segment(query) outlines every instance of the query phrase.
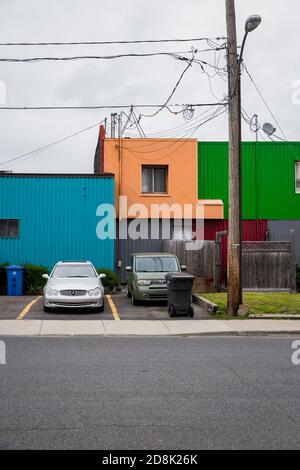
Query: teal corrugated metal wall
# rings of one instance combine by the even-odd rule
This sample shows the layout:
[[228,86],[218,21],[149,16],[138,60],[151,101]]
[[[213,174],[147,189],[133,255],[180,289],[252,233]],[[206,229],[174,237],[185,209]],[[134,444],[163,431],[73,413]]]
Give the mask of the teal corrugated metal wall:
[[0,262],[5,262],[22,264],[28,262],[45,266],[49,269],[59,260],[79,260],[84,259],[91,260],[98,267],[114,268],[114,239],[99,240],[96,235],[96,226],[100,219],[96,215],[96,208],[103,203],[114,204],[114,179],[110,177],[75,177],[70,175],[61,177],[11,176],[0,176],[0,218],[20,219],[20,237],[15,239],[0,238]]
[[[300,194],[295,193],[295,162],[300,160],[300,142],[244,142],[242,146],[242,213],[244,219],[300,219]],[[198,194],[200,199],[222,199],[224,203],[224,217],[228,219],[228,142],[198,142]]]

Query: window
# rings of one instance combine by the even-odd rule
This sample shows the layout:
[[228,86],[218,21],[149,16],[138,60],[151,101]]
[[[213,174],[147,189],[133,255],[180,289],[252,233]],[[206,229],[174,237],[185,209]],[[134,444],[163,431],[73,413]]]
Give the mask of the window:
[[295,167],[295,172],[296,178],[295,176],[296,182],[295,180],[296,193],[300,194],[300,161],[297,161]]
[[177,260],[174,256],[160,256],[162,257],[156,256],[151,257],[149,256],[145,257],[138,256],[136,259],[136,264],[135,268],[136,272],[178,272],[179,268]]
[[168,166],[142,166],[142,193],[167,193],[167,182]]
[[19,220],[15,219],[0,219],[0,238],[17,238],[19,235]]

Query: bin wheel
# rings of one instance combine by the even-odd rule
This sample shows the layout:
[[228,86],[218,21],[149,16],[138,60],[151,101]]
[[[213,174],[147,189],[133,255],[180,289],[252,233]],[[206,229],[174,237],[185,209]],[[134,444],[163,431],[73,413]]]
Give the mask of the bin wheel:
[[176,315],[176,311],[173,305],[170,305],[168,309],[168,314],[170,318],[171,316],[171,318],[175,316]]
[[193,306],[190,306],[188,312],[188,316],[191,318],[195,317],[194,316],[194,310]]

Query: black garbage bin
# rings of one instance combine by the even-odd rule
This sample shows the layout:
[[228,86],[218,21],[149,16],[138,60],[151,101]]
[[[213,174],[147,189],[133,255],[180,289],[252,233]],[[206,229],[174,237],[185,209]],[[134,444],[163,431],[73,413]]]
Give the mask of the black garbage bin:
[[194,317],[194,310],[191,304],[192,296],[192,291],[194,276],[183,272],[179,272],[177,273],[168,273],[166,277],[168,289],[168,312],[170,317],[174,317],[176,315],[186,315],[190,317]]

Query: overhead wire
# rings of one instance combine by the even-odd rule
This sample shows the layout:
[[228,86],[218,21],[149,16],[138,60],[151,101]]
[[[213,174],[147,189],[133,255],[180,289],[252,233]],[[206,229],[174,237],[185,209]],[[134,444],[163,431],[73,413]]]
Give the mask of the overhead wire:
[[48,144],[41,147],[39,147],[31,151],[17,156],[3,162],[0,162],[0,166],[1,166],[27,158],[33,155],[39,154],[41,152],[55,145],[63,142],[83,133],[84,133],[96,127],[97,127],[105,121],[103,120],[101,121],[96,123],[92,125],[75,132],[62,138]]
[[108,45],[135,44],[158,43],[190,42],[203,41],[209,42],[214,45],[218,45],[218,41],[222,41],[226,39],[226,37],[218,37],[214,38],[202,37],[198,38],[188,38],[166,39],[158,39],[136,40],[128,40],[106,41],[90,41],[56,42],[0,42],[0,46],[61,46],[68,45],[66,46],[75,45]]

